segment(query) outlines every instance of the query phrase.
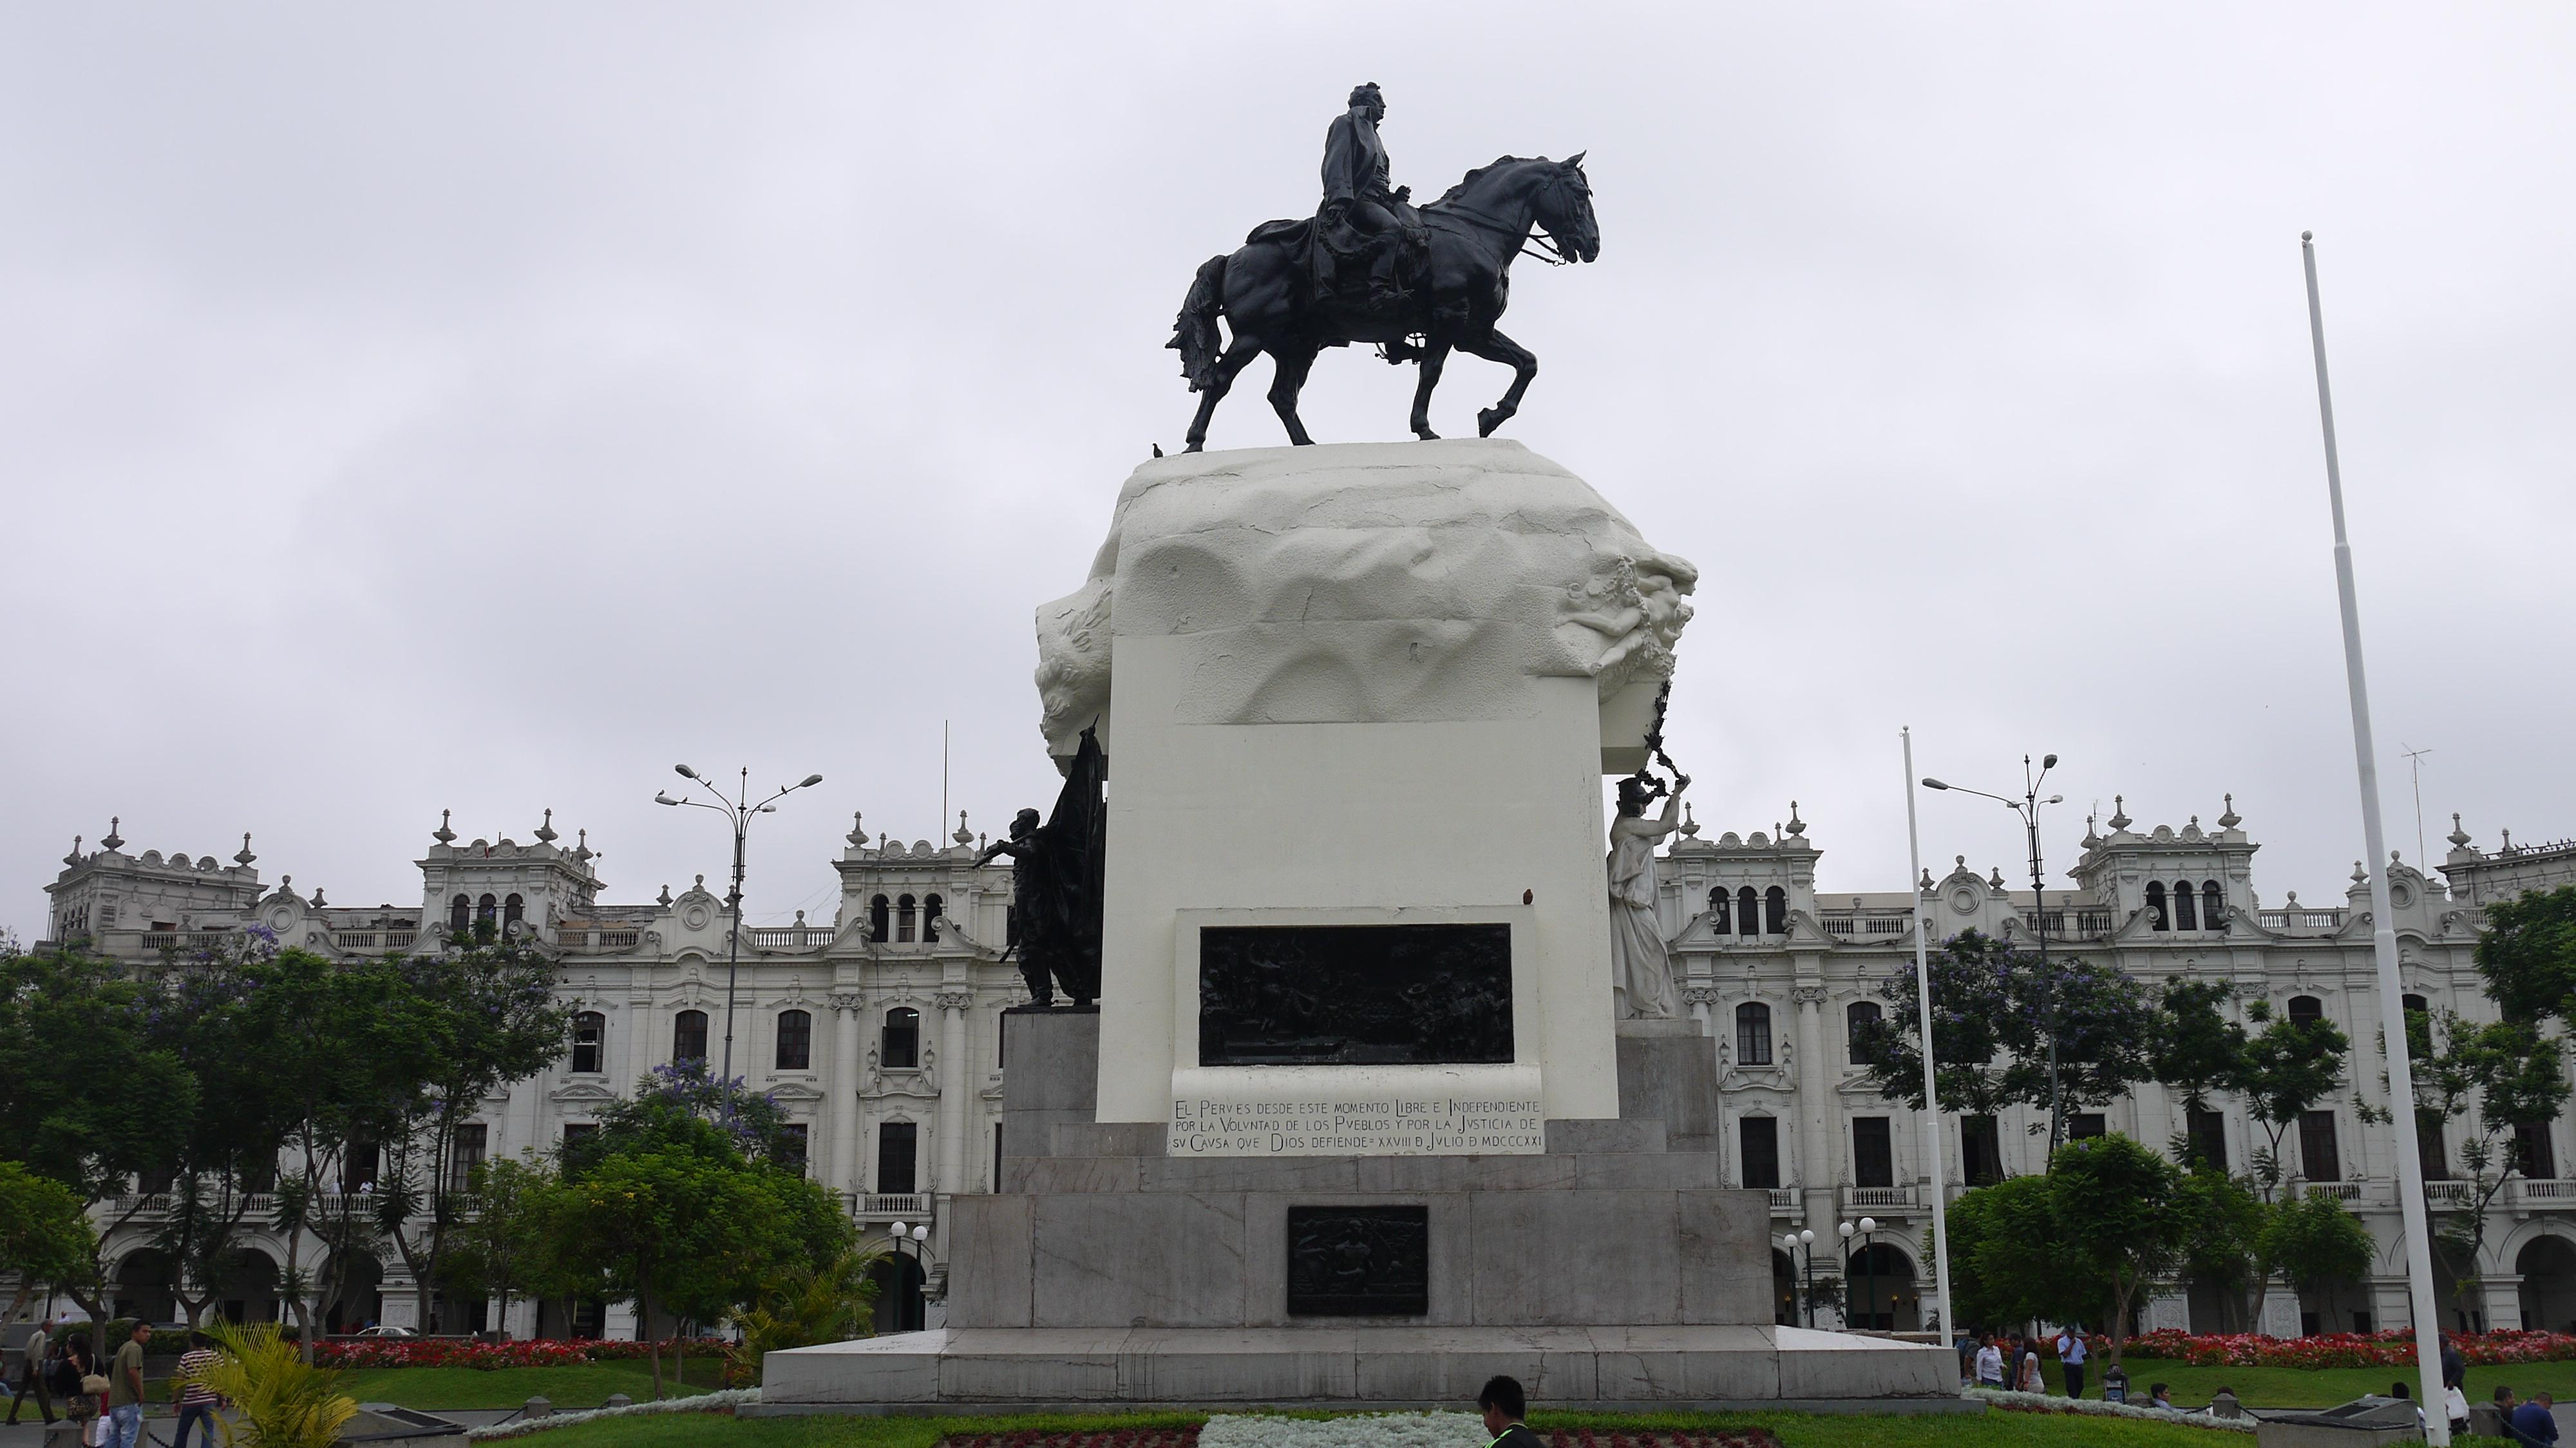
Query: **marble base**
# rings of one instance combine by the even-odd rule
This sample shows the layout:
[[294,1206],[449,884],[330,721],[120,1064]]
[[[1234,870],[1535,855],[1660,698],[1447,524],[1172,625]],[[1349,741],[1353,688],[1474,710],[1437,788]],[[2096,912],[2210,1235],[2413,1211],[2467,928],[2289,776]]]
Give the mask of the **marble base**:
[[944,1329],[772,1352],[765,1358],[762,1413],[875,1412],[949,1404],[985,1407],[1269,1404],[1387,1408],[1468,1406],[1487,1377],[1503,1372],[1521,1379],[1534,1403],[1563,1408],[1678,1410],[1864,1408],[1873,1411],[1978,1410],[1958,1397],[1955,1354],[1946,1348],[1780,1326],[1710,1326],[1466,1328],[1421,1326],[1188,1329]]

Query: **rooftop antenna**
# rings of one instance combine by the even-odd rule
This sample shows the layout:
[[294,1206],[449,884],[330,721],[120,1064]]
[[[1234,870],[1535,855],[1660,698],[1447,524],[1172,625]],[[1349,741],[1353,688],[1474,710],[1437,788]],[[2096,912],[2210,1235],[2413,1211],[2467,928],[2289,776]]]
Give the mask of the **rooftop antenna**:
[[942,799],[940,817],[943,827],[948,814],[949,798],[950,731],[950,721],[943,718],[942,767]]
[[2421,802],[2420,779],[2421,760],[2436,751],[2429,749],[2410,749],[2401,741],[2404,756],[2410,760],[2419,851],[2418,856],[2419,869],[2429,858],[2425,850]]

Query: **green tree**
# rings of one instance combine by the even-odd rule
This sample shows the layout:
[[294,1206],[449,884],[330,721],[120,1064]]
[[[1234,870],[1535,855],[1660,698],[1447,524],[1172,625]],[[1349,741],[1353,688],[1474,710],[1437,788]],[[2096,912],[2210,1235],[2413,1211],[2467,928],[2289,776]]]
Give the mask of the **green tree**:
[[467,1184],[453,1171],[458,1130],[482,1110],[485,1099],[547,1068],[568,1049],[571,1009],[556,1002],[554,965],[530,941],[498,938],[486,926],[466,947],[438,956],[387,959],[375,973],[394,987],[378,1003],[379,1015],[397,1027],[407,1047],[387,1085],[381,1142],[384,1162],[373,1198],[378,1229],[415,1275],[420,1323],[433,1324],[432,1301]]
[[878,1251],[852,1250],[823,1263],[799,1263],[762,1286],[757,1303],[736,1318],[744,1333],[740,1345],[727,1350],[729,1383],[751,1387],[759,1382],[761,1364],[767,1352],[858,1338],[871,1334],[871,1305],[879,1290],[871,1272],[884,1254]]
[[14,1322],[40,1285],[80,1282],[92,1270],[98,1247],[81,1198],[62,1182],[36,1174],[17,1162],[0,1160],[0,1272],[16,1276],[17,1290],[0,1322]]
[[2148,1059],[2153,1078],[2177,1092],[2189,1110],[2206,1110],[2212,1094],[2236,1088],[2244,1064],[2245,1032],[2224,1009],[2234,992],[2224,983],[2177,978],[2167,983],[2157,997]]
[[[2135,981],[2108,964],[2055,955],[2046,960],[1971,930],[1949,940],[1931,958],[1935,1074],[1942,1110],[1990,1116],[2017,1103],[2047,1110],[2051,1103],[2050,1040],[2057,1042],[2056,1085],[2068,1110],[2108,1104],[2151,1075],[2147,1049],[2154,1036],[2153,1007]],[[1854,1043],[1872,1082],[1885,1098],[1923,1106],[1918,992],[1911,968],[1892,974],[1884,988],[1894,1005],[1886,1017],[1860,1026]]]
[[557,1236],[553,1217],[561,1207],[560,1178],[551,1165],[531,1155],[520,1160],[492,1159],[475,1168],[460,1200],[442,1264],[442,1286],[455,1297],[468,1300],[499,1299],[504,1338],[513,1299],[541,1294],[560,1276],[551,1251]]
[[2454,1159],[2465,1172],[2465,1192],[2437,1199],[2427,1184],[2427,1212],[2437,1224],[2432,1242],[2454,1272],[2454,1300],[2465,1304],[2482,1279],[2489,1207],[2522,1164],[2515,1126],[2553,1121],[2568,1097],[2560,1042],[2526,1021],[2477,1024],[2446,1008],[2436,1013],[2407,1012],[2419,1132],[2431,1134],[2436,1151],[2449,1149],[2452,1122],[2463,1126]]
[[[28,1170],[62,1184],[78,1197],[85,1212],[104,1212],[103,1242],[137,1219],[150,1201],[136,1191],[135,1178],[177,1170],[197,1107],[197,1083],[181,1058],[154,1039],[151,1016],[162,1005],[160,993],[121,967],[68,949],[26,953],[0,941],[0,1119],[0,1140],[11,1142]],[[102,1290],[103,1265],[94,1256],[87,1269],[57,1283],[100,1323],[111,1318]]]
[[2247,1014],[2260,1027],[2246,1039],[2236,1085],[2246,1098],[2249,1114],[2265,1130],[2269,1145],[2256,1154],[2253,1173],[2268,1204],[2285,1175],[2280,1148],[2286,1133],[2339,1087],[2350,1042],[2340,1029],[2322,1019],[2305,1023],[2271,1017],[2268,1001],[2250,1003]]
[[[2178,1180],[2179,1206],[2186,1219],[2185,1246],[2180,1268],[2186,1278],[2217,1293],[2225,1309],[2220,1331],[2242,1332],[2259,1323],[2270,1266],[2264,1254],[2264,1234],[2268,1219],[2268,1209],[2243,1180],[2187,1154],[2190,1165]],[[2184,1154],[2184,1143],[2176,1143],[2177,1154]]]
[[2067,1143],[2053,1157],[2049,1182],[2055,1224],[2068,1255],[2109,1286],[2108,1322],[2113,1363],[2120,1362],[2132,1309],[2139,1292],[2153,1280],[2169,1274],[2182,1259],[2193,1218],[2182,1172],[2163,1157],[2126,1137],[2106,1136]]
[[2507,1018],[2535,1020],[2551,1017],[2576,1028],[2576,884],[2522,895],[2486,906],[2484,926],[2473,956],[2490,994]]
[[2367,1228],[2334,1197],[2308,1191],[2271,1206],[2263,1225],[2262,1257],[2297,1289],[2314,1294],[2336,1281],[2362,1278],[2369,1270],[2376,1248]]

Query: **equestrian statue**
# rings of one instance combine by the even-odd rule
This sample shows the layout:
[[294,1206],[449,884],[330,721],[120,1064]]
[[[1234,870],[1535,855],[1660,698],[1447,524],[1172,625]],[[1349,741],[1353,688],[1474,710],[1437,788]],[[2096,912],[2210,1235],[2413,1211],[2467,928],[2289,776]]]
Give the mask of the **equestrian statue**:
[[[1488,436],[1515,413],[1537,367],[1535,356],[1495,328],[1507,302],[1510,264],[1535,241],[1542,260],[1591,262],[1598,256],[1599,236],[1581,152],[1563,162],[1507,157],[1472,171],[1438,200],[1415,209],[1408,188],[1389,186],[1389,161],[1378,131],[1386,106],[1374,83],[1357,87],[1327,135],[1321,208],[1313,219],[1267,222],[1251,231],[1243,248],[1200,266],[1167,345],[1181,352],[1183,374],[1201,398],[1186,437],[1187,451],[1202,450],[1212,414],[1243,367],[1265,350],[1275,359],[1269,399],[1295,445],[1312,443],[1297,414],[1296,401],[1317,353],[1324,347],[1375,342],[1390,363],[1416,361],[1420,368],[1409,425],[1418,438],[1431,439],[1428,403],[1452,349],[1512,366],[1516,376],[1501,400],[1479,413],[1479,434]],[[1219,331],[1220,316],[1230,325],[1230,342]]]

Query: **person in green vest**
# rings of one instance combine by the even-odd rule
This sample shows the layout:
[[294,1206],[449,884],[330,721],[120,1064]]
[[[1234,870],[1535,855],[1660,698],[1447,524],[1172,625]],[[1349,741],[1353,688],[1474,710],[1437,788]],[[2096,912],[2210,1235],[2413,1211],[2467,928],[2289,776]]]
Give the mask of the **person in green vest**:
[[1497,1375],[1484,1384],[1478,1399],[1485,1427],[1494,1436],[1488,1448],[1543,1448],[1542,1440],[1522,1421],[1526,1412],[1526,1397],[1521,1384],[1511,1376]]

